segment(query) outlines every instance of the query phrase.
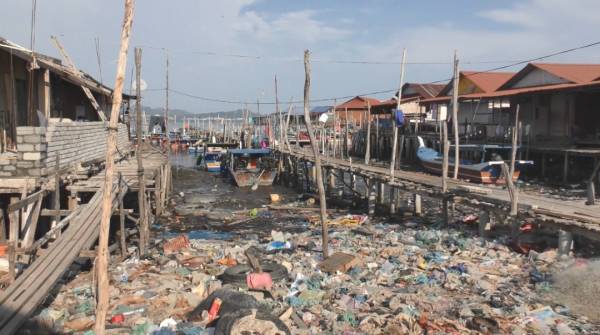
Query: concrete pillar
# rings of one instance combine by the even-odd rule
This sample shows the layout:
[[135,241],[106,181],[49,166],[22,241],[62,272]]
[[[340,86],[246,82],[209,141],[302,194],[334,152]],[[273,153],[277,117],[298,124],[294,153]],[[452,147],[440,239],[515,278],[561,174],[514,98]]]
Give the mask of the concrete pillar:
[[376,182],[372,179],[368,179],[367,187],[368,207],[368,213],[369,217],[370,217],[374,216],[376,207]]
[[419,194],[415,194],[414,197],[414,215],[417,216],[421,216],[422,214],[422,204],[421,197]]
[[396,208],[397,210],[396,203],[396,188],[392,187],[390,187],[389,200],[390,198],[390,214],[396,214]]
[[569,256],[569,255],[573,248],[573,235],[570,231],[562,230],[562,229],[558,231],[558,255],[561,256]]
[[377,192],[378,190],[377,197],[377,203],[381,205],[383,205],[384,201],[385,188],[385,184],[383,182],[379,182],[378,185]]

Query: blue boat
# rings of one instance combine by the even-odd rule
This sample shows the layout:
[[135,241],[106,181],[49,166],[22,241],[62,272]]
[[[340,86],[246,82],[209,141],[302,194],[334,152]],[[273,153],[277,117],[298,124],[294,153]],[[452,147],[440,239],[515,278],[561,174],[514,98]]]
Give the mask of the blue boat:
[[238,144],[232,143],[212,143],[204,145],[204,149],[202,155],[198,159],[198,164],[208,172],[223,172],[222,159],[227,152],[229,148],[234,148],[238,146]]

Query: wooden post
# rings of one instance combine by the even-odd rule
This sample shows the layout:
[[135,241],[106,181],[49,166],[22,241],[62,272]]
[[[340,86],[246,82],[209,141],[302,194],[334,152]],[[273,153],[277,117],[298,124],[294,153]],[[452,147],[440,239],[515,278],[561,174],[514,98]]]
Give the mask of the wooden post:
[[146,205],[144,170],[142,159],[142,148],[143,144],[142,139],[142,127],[141,98],[141,68],[142,52],[141,48],[135,48],[136,78],[136,136],[137,142],[136,155],[138,179],[138,206],[139,220],[138,224],[139,234],[139,246],[140,255],[145,255],[149,236],[148,221],[148,217]]
[[370,178],[368,178],[367,183],[367,187],[366,194],[368,201],[368,215],[369,217],[373,217],[375,213],[376,203],[376,183],[374,179]]
[[[390,173],[391,181],[393,181],[394,177],[395,170],[396,156],[398,137],[398,129],[396,123],[396,117],[393,112],[392,115],[393,137],[391,158],[390,165]],[[404,72],[406,57],[406,49],[404,49],[403,53],[400,78],[400,82],[398,94],[397,105],[397,110],[400,110],[401,101],[402,93],[402,88],[404,80]]]
[[[166,66],[165,83],[166,87],[165,92],[165,106],[164,113],[165,133],[167,141],[167,158],[170,154],[171,146],[169,132],[169,75],[169,55],[167,51],[166,56]],[[212,136],[212,123],[210,123],[210,127],[211,133]],[[210,136],[209,141],[210,143]],[[210,122],[210,117],[209,120]]]
[[7,233],[6,229],[7,225],[6,226],[7,221],[4,215],[3,211],[0,211],[0,242],[5,242],[6,240],[7,235],[5,234]]
[[567,151],[565,151],[564,155],[563,170],[563,174],[562,178],[563,184],[566,184],[568,180],[568,172],[569,156],[569,152]]
[[459,63],[456,50],[455,49],[454,56],[454,69],[453,86],[452,109],[452,116],[455,148],[454,157],[454,173],[453,178],[457,180],[459,171],[460,161],[460,145],[459,140],[458,117],[458,99],[459,77],[458,65]]
[[325,192],[323,182],[321,166],[321,161],[319,151],[310,118],[309,109],[310,72],[310,52],[305,49],[304,56],[305,77],[304,92],[304,121],[310,140],[315,162],[316,172],[316,182],[319,194],[320,206],[320,216],[322,228],[322,245],[323,257],[327,258],[329,254],[328,251],[328,234]]
[[370,145],[371,125],[371,107],[370,103],[367,99],[367,114],[366,121],[367,127],[366,138],[365,159],[365,164],[369,166],[370,160]]
[[43,114],[47,121],[50,117],[51,102],[50,89],[51,86],[50,81],[50,72],[48,69],[44,69],[43,72],[43,94],[39,95],[44,98],[43,99],[43,104],[41,104],[41,106]]
[[377,157],[377,159],[381,160],[380,152],[381,153],[379,142],[379,116],[377,113],[375,117],[376,119],[376,135],[375,140],[376,146],[375,144],[376,150],[375,154]]
[[[52,225],[53,227],[58,224],[62,220],[59,214],[60,206],[60,155],[58,152],[56,157],[55,176],[54,180],[55,184],[55,188],[53,196],[54,198],[54,210],[56,210],[56,214],[54,217],[54,221]],[[60,236],[62,230],[58,229],[56,233],[56,237]]]
[[417,194],[415,194],[414,197],[414,212],[415,216],[421,216],[422,214],[422,204],[421,195]]
[[448,210],[448,199],[447,197],[448,187],[447,183],[448,173],[449,147],[447,121],[443,119],[442,123],[443,141],[443,151],[442,174],[442,184],[443,200],[442,207],[444,223],[447,225],[449,223]]
[[404,150],[405,142],[405,134],[403,133],[400,137],[400,141],[398,159],[397,166],[400,166],[401,163]]
[[595,203],[595,181],[597,177],[600,170],[600,161],[596,162],[596,163],[592,173],[588,181],[587,196],[587,200],[586,204],[589,205],[594,205]]
[[507,180],[507,184],[512,195],[511,198],[511,207],[510,216],[516,216],[518,212],[518,191],[514,185],[512,180],[514,175],[517,149],[518,131],[518,121],[519,115],[520,105],[517,105],[515,113],[515,120],[512,134],[512,138],[511,157],[509,174],[510,175],[506,176]]
[[330,195],[334,195],[335,192],[336,178],[334,171],[335,172],[333,168],[330,168],[326,171],[328,171],[328,181],[329,185],[328,186]]
[[123,200],[124,197],[122,185],[123,182],[122,175],[119,171],[118,178],[118,191],[119,193],[118,197],[119,201],[119,209],[120,229],[119,234],[120,232],[120,244],[121,254],[124,259],[127,254],[126,240],[125,225],[125,216]]
[[348,110],[346,106],[345,111],[345,137],[344,141],[345,145],[345,153],[347,158],[350,158],[349,149],[348,137],[349,133],[349,127]]
[[276,111],[278,115],[279,119],[279,143],[278,147],[282,149],[284,141],[283,132],[283,119],[281,111],[279,104],[278,93],[278,88],[277,75],[275,75],[274,79],[275,91],[275,95]]
[[385,185],[385,183],[381,182],[378,183],[377,196],[377,200],[378,204],[383,205],[384,203]]
[[104,184],[102,190],[102,211],[98,247],[98,252],[96,260],[96,266],[98,285],[98,300],[96,308],[96,318],[94,331],[96,335],[105,335],[105,321],[108,308],[109,298],[109,290],[108,267],[109,258],[108,249],[110,221],[112,210],[112,193],[114,170],[114,154],[116,150],[119,111],[121,106],[123,87],[131,27],[133,18],[134,0],[125,0],[125,11],[121,35],[121,39],[113,97],[107,142],[106,161]]
[[449,148],[448,135],[447,124],[446,120],[443,120],[441,129],[443,138],[442,145],[443,152],[442,171],[442,192],[447,194],[447,182],[448,168]]

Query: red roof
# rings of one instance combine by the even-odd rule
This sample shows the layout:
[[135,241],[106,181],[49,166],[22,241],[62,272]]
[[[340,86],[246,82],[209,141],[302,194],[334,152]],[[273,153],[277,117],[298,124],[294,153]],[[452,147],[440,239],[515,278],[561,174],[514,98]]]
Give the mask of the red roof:
[[516,74],[500,88],[503,89],[510,89],[510,86],[520,80],[533,70],[538,69],[542,70],[575,84],[582,84],[591,82],[596,80],[600,80],[600,64],[574,64],[530,63]]
[[378,99],[366,97],[357,96],[341,104],[336,106],[336,110],[345,110],[346,108],[350,110],[353,109],[357,109],[362,110],[366,109],[367,105],[367,101],[370,103],[371,107],[378,105],[380,102]]
[[[489,72],[467,71],[460,71],[460,80],[468,79],[483,92],[488,93],[496,91],[498,89],[513,76],[516,74],[513,72]],[[439,93],[438,97],[448,95],[453,86],[453,82],[451,79],[450,81],[443,90]]]
[[512,77],[516,73],[512,72],[487,72],[465,71],[461,71],[461,76],[466,77],[479,87],[482,91],[486,93],[490,93],[495,91],[499,88]]
[[[476,93],[461,95],[459,96],[459,100],[477,99],[484,98],[497,98],[530,93],[549,92],[554,91],[574,89],[591,88],[600,88],[600,79],[595,81],[591,81],[587,83],[577,84],[567,83],[538,86],[520,88],[500,90],[488,93]],[[420,101],[425,103],[429,102],[436,102],[451,101],[451,96],[441,96],[422,100]]]

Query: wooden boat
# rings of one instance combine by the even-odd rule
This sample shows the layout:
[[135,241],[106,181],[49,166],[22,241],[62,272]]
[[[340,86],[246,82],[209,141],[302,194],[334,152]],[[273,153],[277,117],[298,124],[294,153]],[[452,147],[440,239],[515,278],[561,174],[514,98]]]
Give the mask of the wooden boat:
[[[485,160],[489,150],[496,152],[504,150],[510,151],[510,146],[492,145],[469,145],[464,148],[479,151],[481,158],[479,162],[468,160],[461,160],[458,173],[458,178],[486,184],[504,184],[505,180],[502,174],[502,164],[506,163],[510,165],[510,161],[498,160]],[[417,155],[423,166],[427,170],[436,174],[442,174],[442,168],[443,156],[438,152],[433,149],[426,147],[422,138],[418,136],[419,146]],[[517,181],[520,175],[520,170],[523,166],[533,164],[533,161],[517,160],[515,163],[515,170],[512,177],[513,181]],[[448,169],[450,175],[454,168],[454,160],[449,156]]]
[[258,181],[258,186],[268,186],[272,185],[277,173],[270,149],[233,149],[228,151],[226,163],[228,172],[232,177],[238,187],[249,187],[253,185]]
[[229,148],[234,148],[238,146],[238,144],[232,143],[205,143],[204,148],[202,154],[198,159],[198,165],[205,169],[209,172],[222,172],[222,159],[227,152]]

